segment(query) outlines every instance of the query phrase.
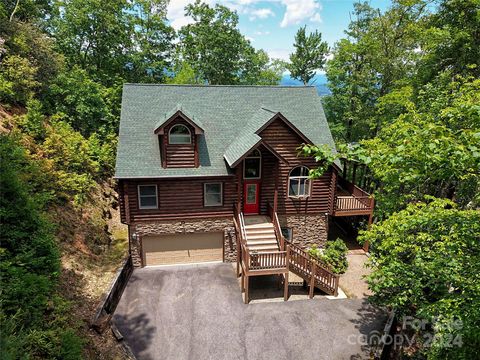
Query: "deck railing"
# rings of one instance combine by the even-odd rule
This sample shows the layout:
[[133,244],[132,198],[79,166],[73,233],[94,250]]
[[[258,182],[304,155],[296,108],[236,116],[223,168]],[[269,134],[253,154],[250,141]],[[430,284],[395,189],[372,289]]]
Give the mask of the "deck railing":
[[338,185],[343,189],[350,195],[337,195],[335,198],[335,207],[334,211],[336,215],[344,213],[348,214],[355,215],[355,213],[362,214],[368,214],[373,212],[374,204],[374,199],[371,195],[360,188],[354,184],[347,181],[347,180],[340,178],[338,181]]
[[372,208],[373,203],[373,199],[369,197],[365,197],[343,196],[336,196],[336,203],[335,210],[338,211],[346,210],[344,211],[361,210],[368,210]]
[[290,251],[289,258],[289,270],[306,280],[309,284],[310,288],[310,297],[313,297],[313,293],[314,287],[317,287],[329,294],[336,296],[338,295],[339,275],[335,274],[329,270],[327,265],[319,260],[311,257],[308,253],[304,251],[299,247],[287,241],[286,244]]
[[314,288],[317,287],[327,293],[337,297],[338,291],[339,276],[331,272],[326,264],[317,259],[310,257],[310,255],[299,247],[286,240],[281,232],[280,224],[276,213],[270,205],[269,207],[269,214],[274,225],[276,235],[279,242],[281,251],[263,252],[258,252],[249,250],[246,240],[246,232],[242,213],[234,206],[234,224],[237,241],[237,275],[242,277],[242,292],[246,289],[245,302],[248,303],[248,279],[250,276],[279,274],[284,277],[285,301],[288,297],[288,276],[289,270],[303,278],[310,286],[310,297],[313,297]]
[[258,270],[281,269],[287,267],[287,251],[275,252],[261,252],[263,253],[250,252],[250,256],[249,269],[252,270]]

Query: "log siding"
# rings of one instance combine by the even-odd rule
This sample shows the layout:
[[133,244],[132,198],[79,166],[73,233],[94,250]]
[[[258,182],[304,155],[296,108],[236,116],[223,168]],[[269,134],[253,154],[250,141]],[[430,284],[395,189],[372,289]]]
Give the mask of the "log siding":
[[[180,118],[178,118],[165,127],[163,135],[159,135],[159,141],[161,141],[162,161],[162,166],[169,168],[187,168],[198,167],[198,154],[197,137],[195,134],[195,129],[186,121]],[[174,126],[179,124],[185,125],[190,130],[191,136],[191,144],[170,144],[168,138],[170,129]]]
[[[122,222],[129,223],[133,223],[144,221],[215,217],[231,217],[233,206],[237,199],[237,184],[236,177],[232,176],[227,177],[219,177],[199,178],[195,179],[187,178],[139,180],[122,180],[123,186],[123,190],[120,195],[120,206],[122,218]],[[138,186],[143,184],[156,184],[158,191],[158,209],[139,209],[138,198]],[[222,183],[223,187],[223,205],[219,206],[204,206],[204,184],[213,182]],[[130,222],[127,222],[127,217],[123,215],[127,213],[127,207],[129,211]]]
[[[312,181],[312,187],[310,197],[304,200],[293,199],[288,197],[288,179],[290,170],[297,166],[301,165],[306,166],[310,169],[314,168],[318,166],[314,159],[310,158],[298,157],[298,147],[304,142],[302,138],[284,122],[280,119],[276,119],[266,128],[259,134],[265,142],[289,163],[278,161],[278,213],[287,215],[304,214],[331,213],[333,206],[333,197],[335,186],[335,177],[331,176],[335,170],[331,169],[320,178]],[[266,177],[262,185],[263,195],[263,202],[269,201],[273,201],[274,178]]]
[[[235,203],[243,201],[243,161],[234,170],[235,174],[231,176],[217,177],[161,179],[120,180],[119,187],[121,221],[125,223],[134,223],[144,221],[184,219],[193,219],[213,217],[228,217],[233,215],[233,207]],[[336,182],[336,171],[331,169],[319,179],[312,181],[311,197],[301,200],[288,198],[288,178],[291,169],[299,165],[304,165],[311,169],[319,165],[312,158],[297,157],[298,152],[297,148],[303,143],[303,139],[282,120],[277,118],[259,134],[267,145],[281,156],[285,161],[281,160],[262,144],[258,148],[262,154],[262,160],[260,196],[260,214],[268,214],[268,203],[273,204],[275,187],[278,191],[278,215],[296,215],[333,214],[334,200]],[[139,209],[138,202],[138,187],[142,184],[156,184],[158,189],[158,209]],[[223,206],[204,206],[204,183],[221,182],[223,186]],[[195,157],[190,161],[184,160],[173,163],[191,166],[195,166]],[[168,155],[170,149],[168,143],[164,143]],[[168,167],[170,159],[176,158],[167,156]],[[171,126],[181,122],[172,122]],[[174,148],[180,145],[169,145]],[[191,147],[196,147],[192,142]]]

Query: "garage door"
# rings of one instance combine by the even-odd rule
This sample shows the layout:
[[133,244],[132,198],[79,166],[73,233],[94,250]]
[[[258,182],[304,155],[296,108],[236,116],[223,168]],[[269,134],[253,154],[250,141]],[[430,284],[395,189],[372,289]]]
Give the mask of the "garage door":
[[144,263],[146,266],[153,265],[181,264],[217,261],[223,261],[223,231],[216,233],[206,233],[184,234],[166,235],[146,237],[142,238],[142,246]]

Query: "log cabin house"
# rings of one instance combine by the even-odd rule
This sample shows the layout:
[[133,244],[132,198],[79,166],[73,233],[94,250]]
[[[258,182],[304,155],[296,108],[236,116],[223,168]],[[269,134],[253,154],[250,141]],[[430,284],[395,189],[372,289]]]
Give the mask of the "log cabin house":
[[237,262],[237,270],[247,291],[249,275],[280,274],[287,278],[289,270],[304,274],[307,281],[327,292],[335,293],[338,279],[317,263],[315,270],[304,250],[314,244],[322,247],[327,240],[329,219],[338,216],[372,215],[373,199],[360,188],[339,178],[341,164],[335,164],[319,179],[309,179],[309,170],[317,166],[313,158],[298,157],[298,148],[302,143],[334,145],[319,97],[314,87],[258,86],[214,86],[125,84],[123,94],[115,177],[118,181],[121,221],[129,226],[130,252],[136,266],[194,263],[216,261]]

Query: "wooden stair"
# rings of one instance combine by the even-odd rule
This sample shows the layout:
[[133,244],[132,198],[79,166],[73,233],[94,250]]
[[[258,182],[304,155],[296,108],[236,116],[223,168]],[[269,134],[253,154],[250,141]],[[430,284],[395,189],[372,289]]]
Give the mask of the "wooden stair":
[[304,279],[310,287],[309,297],[313,297],[313,288],[315,287],[330,295],[337,296],[338,294],[338,290],[339,276],[332,273],[327,267],[310,257],[311,256],[299,247],[291,243],[287,242],[290,250],[289,265],[289,271]]
[[311,299],[314,294],[314,288],[318,288],[328,294],[337,296],[338,290],[339,276],[331,272],[326,265],[311,258],[309,254],[299,247],[288,241],[283,237],[278,217],[273,208],[269,207],[269,216],[243,216],[238,207],[234,207],[234,220],[237,243],[237,275],[242,277],[242,292],[245,292],[244,302],[249,303],[249,280],[250,276],[271,275],[283,275],[284,291],[284,300],[288,300],[288,277],[290,272],[305,280],[310,287],[309,296]]
[[275,233],[274,225],[270,222],[262,222],[257,224],[245,225],[246,237],[246,241],[247,247],[250,251],[259,253],[264,252],[280,251],[277,239]]

